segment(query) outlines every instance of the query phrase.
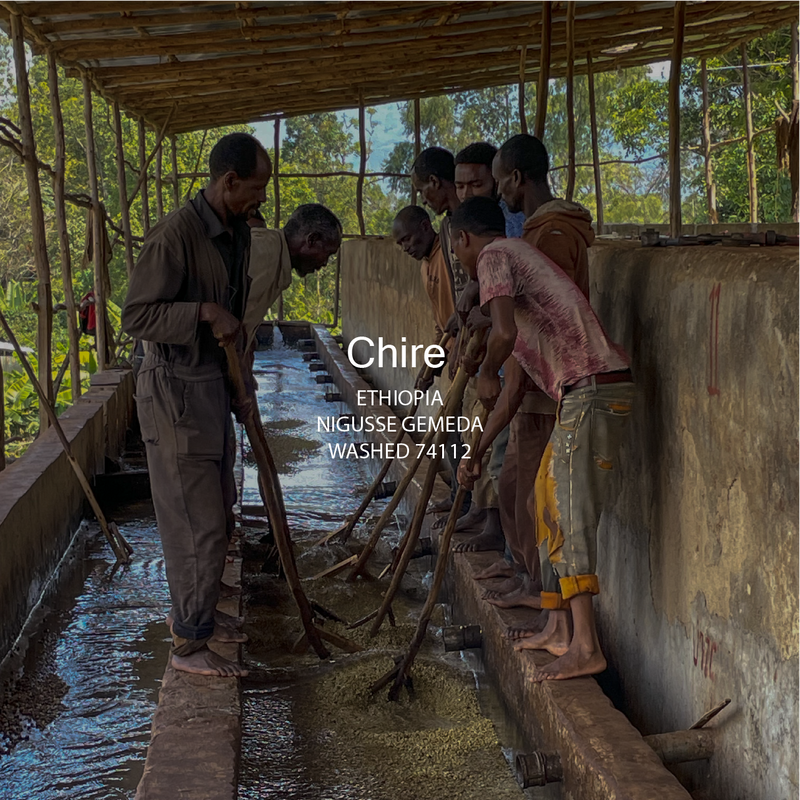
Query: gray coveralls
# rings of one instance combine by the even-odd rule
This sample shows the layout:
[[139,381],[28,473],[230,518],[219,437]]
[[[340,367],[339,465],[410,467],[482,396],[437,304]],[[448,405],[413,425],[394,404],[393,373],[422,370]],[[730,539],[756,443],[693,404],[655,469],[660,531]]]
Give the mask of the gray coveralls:
[[149,232],[132,275],[121,318],[124,332],[144,341],[146,353],[137,378],[136,401],[142,435],[145,442],[154,505],[164,553],[167,578],[171,595],[175,655],[187,655],[202,648],[213,634],[215,609],[233,520],[232,509],[236,499],[229,390],[225,355],[208,324],[198,322],[201,302],[216,302],[241,320],[246,303],[249,229],[245,222],[237,222],[231,235],[199,192],[195,198],[167,216]]

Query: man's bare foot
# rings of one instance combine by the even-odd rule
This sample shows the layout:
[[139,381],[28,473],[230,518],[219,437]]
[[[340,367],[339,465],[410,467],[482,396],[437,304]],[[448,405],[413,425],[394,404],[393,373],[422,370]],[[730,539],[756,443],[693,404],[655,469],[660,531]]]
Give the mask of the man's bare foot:
[[486,509],[477,508],[474,503],[470,507],[469,511],[458,519],[455,528],[455,532],[461,532],[469,529],[485,521],[486,517]]
[[241,586],[232,586],[220,581],[219,587],[220,589],[220,598],[228,598],[235,597],[241,595],[242,591]]
[[429,506],[425,514],[436,513],[440,513],[449,512],[452,507],[452,498],[446,498]]
[[[505,547],[505,541],[502,533],[488,533],[484,531],[457,544],[451,549],[455,552],[464,552],[503,551]],[[456,527],[458,529],[458,522]]]
[[186,656],[172,655],[171,660],[174,669],[194,674],[222,677],[244,677],[250,674],[248,670],[233,662],[228,660],[206,648],[201,649]]
[[475,580],[486,580],[496,578],[510,578],[515,576],[517,572],[516,568],[505,560],[501,558],[494,562],[489,566],[473,575]]
[[533,635],[525,637],[516,642],[513,646],[516,651],[531,649],[536,650],[544,650],[556,656],[562,656],[568,651],[572,637],[572,630],[570,612],[563,610],[554,610],[549,613],[547,623],[542,631]]
[[534,617],[529,625],[507,628],[503,636],[512,641],[516,641],[534,636],[543,630],[547,622],[548,615],[547,611],[543,611]]
[[504,608],[525,607],[539,610],[541,607],[541,598],[539,593],[532,591],[525,582],[523,585],[513,591],[504,594],[500,594],[495,592],[486,592],[484,598],[487,602],[500,608]]
[[497,598],[501,598],[520,589],[523,585],[523,581],[520,576],[516,574],[510,578],[505,579],[502,583],[490,590],[485,590],[482,599]]
[[577,646],[570,646],[564,654],[549,664],[537,669],[533,681],[538,682],[550,680],[564,680],[578,677],[595,675],[604,671],[608,665],[601,650],[593,648],[587,649]]

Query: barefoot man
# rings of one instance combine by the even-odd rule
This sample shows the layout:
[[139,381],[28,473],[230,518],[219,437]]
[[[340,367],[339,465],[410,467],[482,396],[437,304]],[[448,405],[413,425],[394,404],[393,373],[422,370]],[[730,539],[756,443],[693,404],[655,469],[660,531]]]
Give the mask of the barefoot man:
[[[461,205],[451,220],[455,247],[466,270],[480,282],[480,304],[488,309],[493,323],[478,381],[479,399],[493,409],[475,452],[473,471],[468,473],[466,461],[459,467],[459,480],[469,487],[481,469],[480,459],[494,436],[511,420],[531,382],[558,403],[557,420],[535,479],[535,526],[542,568],[541,607],[552,610],[544,631],[524,638],[515,646],[519,649],[543,649],[559,657],[537,672],[536,680],[569,678],[600,673],[606,666],[594,623],[593,596],[601,591],[596,573],[596,534],[609,477],[615,465],[623,428],[631,410],[634,390],[627,355],[621,347],[610,340],[582,292],[555,263],[523,241],[504,238],[503,212],[489,199],[474,197]],[[508,364],[506,384],[501,391],[498,373],[504,362]]]
[[[171,598],[172,664],[176,670],[228,678],[246,674],[246,670],[208,649],[209,640],[222,637],[215,627],[215,615],[230,530],[229,509],[235,499],[232,452],[229,443],[231,406],[241,402],[230,395],[224,344],[236,343],[243,353],[242,321],[248,293],[247,268],[250,237],[247,221],[265,199],[265,187],[272,173],[268,155],[256,139],[242,132],[224,136],[211,151],[209,165],[211,178],[208,187],[169,215],[149,232],[134,269],[122,314],[122,329],[135,338],[144,340],[146,353],[137,378],[137,409],[146,450],[156,516],[163,547]],[[243,374],[251,381],[249,368],[242,357]],[[240,404],[237,412],[244,414],[248,410]]]

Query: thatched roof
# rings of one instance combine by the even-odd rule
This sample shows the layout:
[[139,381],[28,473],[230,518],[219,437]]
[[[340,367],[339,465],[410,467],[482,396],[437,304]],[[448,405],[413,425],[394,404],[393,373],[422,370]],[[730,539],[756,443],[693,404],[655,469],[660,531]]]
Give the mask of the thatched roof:
[[[269,118],[368,105],[519,82],[523,48],[525,81],[534,81],[538,73],[541,32],[541,3],[529,2],[412,2],[0,2],[0,22],[7,30],[9,13],[22,14],[26,39],[38,53],[50,49],[64,66],[90,76],[97,91],[158,128],[169,117],[170,133]],[[577,2],[575,20],[575,74],[586,73],[586,53],[590,51],[596,72],[669,59],[673,24],[673,2]],[[798,21],[797,2],[687,2],[684,57],[712,56],[788,23]],[[565,2],[553,3],[551,78],[566,74]]]

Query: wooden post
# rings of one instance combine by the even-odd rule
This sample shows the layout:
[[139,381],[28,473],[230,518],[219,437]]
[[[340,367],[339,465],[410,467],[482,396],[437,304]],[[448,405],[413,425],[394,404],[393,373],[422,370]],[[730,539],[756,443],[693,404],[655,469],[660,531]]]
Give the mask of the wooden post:
[[0,471],[5,470],[5,430],[4,426],[5,422],[4,416],[5,412],[4,379],[3,372],[2,359],[0,359]]
[[91,85],[88,78],[84,76],[83,82],[84,114],[87,164],[92,206],[92,255],[94,270],[94,290],[96,325],[96,342],[98,371],[105,371],[107,364],[108,349],[107,334],[108,330],[107,321],[104,274],[105,267],[103,263],[104,253],[102,209],[100,203],[93,122]]
[[542,141],[544,137],[549,87],[551,52],[552,10],[550,2],[542,2],[542,16],[540,36],[540,56],[536,103],[537,101],[536,115],[534,129],[534,135]]
[[178,171],[178,161],[177,157],[178,143],[176,134],[170,137],[171,143],[171,155],[172,173],[174,209],[178,209],[181,205],[181,198]]
[[708,90],[708,82],[707,63],[706,59],[701,59],[701,68],[702,105],[703,113],[703,143],[707,205],[710,224],[719,224],[716,204],[716,189],[713,177],[713,171],[711,159],[711,136],[710,113]]
[[155,181],[156,201],[157,217],[159,221],[164,217],[163,190],[163,142],[158,144],[156,155],[156,166]]
[[[149,189],[149,183],[146,176],[141,185],[142,221],[143,233],[146,235],[149,230],[150,226]],[[146,132],[144,120],[141,116],[138,120],[139,150],[139,166],[140,170],[147,171],[146,144]]]
[[366,235],[366,229],[363,205],[363,197],[364,183],[367,161],[367,153],[365,123],[365,110],[363,95],[360,95],[359,110],[359,136],[360,160],[359,173],[357,185],[357,212],[361,237]]
[[566,17],[566,108],[567,118],[568,152],[567,186],[565,196],[567,201],[572,201],[576,179],[575,124],[574,97],[574,64],[575,58],[574,37],[575,1],[567,2]]
[[604,219],[603,206],[598,132],[596,108],[594,76],[592,65],[592,58],[591,53],[587,53],[587,70],[592,148],[592,155],[596,200],[596,227],[598,236],[604,233]]
[[[37,303],[38,307],[37,342],[38,376],[48,402],[53,402],[52,358],[52,296],[43,207],[38,172],[38,164],[33,127],[22,20],[20,15],[11,13],[10,17],[21,133],[22,156],[25,170],[32,224],[33,255],[37,276]],[[39,408],[39,418],[40,430],[45,430],[49,424],[48,412],[40,401]]]
[[128,202],[127,181],[125,162],[124,143],[120,107],[118,101],[114,101],[113,107],[115,130],[117,165],[119,198],[125,253],[126,268],[129,279],[133,271],[134,265],[133,245],[131,229],[130,210]]
[[[792,92],[793,100],[792,111],[794,112],[800,103],[800,47],[798,33],[798,25],[792,21],[791,28],[791,52],[790,57],[792,76]],[[798,193],[797,180],[797,172],[796,167],[793,174],[790,166],[790,176],[792,177],[793,191],[792,204],[793,218],[794,222],[800,221],[800,193]]]
[[77,309],[72,281],[71,255],[67,225],[65,198],[65,167],[66,151],[64,125],[58,89],[58,75],[56,62],[52,51],[48,51],[48,80],[51,104],[51,109],[54,125],[55,157],[53,183],[54,206],[59,242],[62,280],[66,310],[70,369],[71,399],[74,404],[81,393],[80,358],[80,338]]
[[521,133],[526,134],[528,133],[526,110],[525,81],[525,74],[527,51],[527,46],[523,45],[520,49],[520,70],[518,88],[518,100],[520,127]]
[[681,202],[680,118],[680,87],[682,56],[684,38],[685,0],[679,0],[675,3],[674,14],[673,45],[669,85],[669,166],[670,236],[675,237],[680,236],[682,227]]
[[[421,152],[421,101],[417,97],[414,101],[414,156],[415,160]],[[417,205],[417,191],[412,182],[412,190],[411,201],[412,205]]]
[[[279,175],[280,167],[280,118],[276,118],[274,124],[274,153],[273,174],[275,229],[279,231],[281,220],[281,204]],[[283,292],[281,292],[278,299],[278,309],[277,314],[278,320],[282,320],[284,316],[284,301]]]
[[743,78],[743,91],[745,107],[745,124],[747,147],[748,186],[749,191],[750,223],[758,223],[758,205],[757,180],[755,154],[753,144],[752,100],[750,90],[748,61],[746,44],[741,44],[741,51]]

